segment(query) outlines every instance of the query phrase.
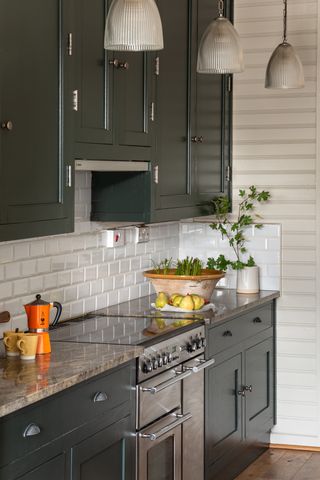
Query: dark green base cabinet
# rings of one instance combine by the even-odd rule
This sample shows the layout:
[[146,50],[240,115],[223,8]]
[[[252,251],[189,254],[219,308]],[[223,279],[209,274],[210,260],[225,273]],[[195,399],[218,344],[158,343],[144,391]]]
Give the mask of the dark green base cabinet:
[[275,305],[270,303],[265,305],[210,329],[208,333],[208,357],[215,357],[216,363],[206,371],[205,422],[205,462],[206,480],[232,480],[269,446],[270,431],[275,422],[275,352],[274,341]]
[[[108,375],[104,375],[49,398],[2,419],[0,426],[1,446],[7,445],[0,454],[0,480],[104,480],[108,478],[115,480],[134,480],[135,464],[135,439],[133,434],[135,430],[134,415],[134,389],[129,388],[134,376],[134,367],[130,365],[120,368]],[[35,423],[41,430],[38,435],[23,438],[23,432],[29,423]],[[110,408],[107,401],[94,402],[93,398],[98,391],[106,392],[111,404]],[[120,385],[123,380],[128,380],[131,382]]]

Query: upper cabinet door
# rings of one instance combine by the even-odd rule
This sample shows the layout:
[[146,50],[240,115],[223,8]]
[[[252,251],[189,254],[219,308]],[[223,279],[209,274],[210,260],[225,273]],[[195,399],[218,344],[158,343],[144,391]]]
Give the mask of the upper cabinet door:
[[151,117],[152,103],[150,61],[150,54],[131,52],[113,52],[104,50],[104,35],[105,23],[108,7],[111,3],[106,0],[80,0],[75,2],[76,18],[76,31],[74,45],[77,68],[75,87],[75,122],[76,126],[75,139],[75,157],[89,159],[130,160],[151,160],[151,131],[152,121]]
[[67,3],[56,0],[28,0],[21,2],[17,0],[4,1],[0,0],[1,31],[0,36],[0,119],[0,160],[1,172],[0,181],[1,209],[0,240],[6,240],[71,231],[73,227],[73,198],[70,141],[68,144],[63,126],[68,130],[72,109],[69,70],[71,66],[71,59],[67,53],[68,43],[67,24],[68,20]]
[[[230,75],[207,74],[196,74],[196,107],[195,111],[196,121],[194,137],[201,140],[193,144],[196,167],[196,180],[199,202],[204,202],[222,194],[229,194],[231,175],[229,168],[231,159],[230,141],[231,119],[232,79]],[[205,30],[209,24],[218,14],[217,3],[210,0],[198,0],[198,46]],[[230,3],[225,2],[226,10],[225,15],[230,17]]]
[[107,12],[107,2],[103,0],[77,0],[75,11],[76,15],[76,31],[74,41],[74,51],[76,59],[75,103],[76,142],[80,143],[76,147],[76,153],[81,147],[81,143],[104,144],[113,144],[113,90],[114,68],[109,63],[108,54],[104,49],[104,36],[105,20]]
[[164,50],[159,52],[159,75],[157,79],[157,119],[156,142],[156,165],[158,180],[156,196],[156,207],[160,209],[167,209],[192,205],[194,201],[193,196],[193,165],[190,146],[191,136],[190,126],[191,122],[192,96],[191,78],[192,70],[195,66],[193,60],[193,39],[195,32],[195,13],[192,0],[176,0],[173,8],[172,3],[165,0],[159,0],[158,5],[163,24],[164,44]]

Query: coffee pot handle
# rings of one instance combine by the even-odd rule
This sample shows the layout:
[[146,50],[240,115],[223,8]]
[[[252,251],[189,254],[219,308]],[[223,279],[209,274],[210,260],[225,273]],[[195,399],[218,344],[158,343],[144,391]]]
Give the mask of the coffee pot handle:
[[53,302],[52,306],[57,309],[57,312],[55,317],[51,325],[51,327],[55,326],[58,322],[62,312],[62,305],[58,302]]

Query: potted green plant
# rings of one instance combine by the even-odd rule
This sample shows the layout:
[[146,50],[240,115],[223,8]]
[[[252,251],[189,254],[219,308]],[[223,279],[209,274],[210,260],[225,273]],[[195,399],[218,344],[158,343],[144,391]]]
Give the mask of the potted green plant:
[[214,230],[220,232],[222,238],[226,238],[234,254],[234,259],[228,259],[222,254],[216,258],[208,258],[207,267],[216,269],[226,271],[228,267],[237,271],[237,293],[257,293],[259,290],[259,268],[256,264],[253,257],[248,255],[247,240],[245,233],[250,226],[256,229],[262,229],[261,216],[256,211],[256,205],[267,202],[270,198],[270,193],[267,191],[258,191],[256,187],[252,185],[248,191],[241,189],[239,191],[239,202],[237,216],[234,218],[231,213],[231,203],[227,197],[219,197],[211,201],[215,217],[215,221],[209,226]]
[[203,268],[203,263],[198,258],[186,257],[187,258],[175,261],[165,259],[158,264],[154,265],[154,269],[143,272],[144,276],[150,279],[157,294],[164,292],[169,296],[175,293],[184,295],[191,294],[196,294],[202,296],[206,301],[210,301],[214,289],[219,280],[225,276],[224,272],[215,269]]

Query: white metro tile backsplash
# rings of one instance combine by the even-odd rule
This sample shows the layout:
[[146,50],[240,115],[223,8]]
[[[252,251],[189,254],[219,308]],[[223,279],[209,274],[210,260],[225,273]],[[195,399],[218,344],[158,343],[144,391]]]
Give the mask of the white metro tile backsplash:
[[[265,224],[261,230],[255,229],[251,227],[246,230],[246,237],[248,240],[248,248],[249,252],[254,258],[257,264],[260,268],[260,288],[267,290],[280,290],[281,274],[281,226],[277,225]],[[216,257],[223,253],[228,258],[235,258],[232,248],[228,245],[228,240],[222,239],[220,234],[210,228],[210,224],[206,223],[196,223],[182,222],[180,226],[179,257],[183,257],[190,256],[197,257],[206,262],[208,257]],[[220,280],[219,286],[230,288],[235,288],[236,284],[236,271],[228,270],[224,279]]]
[[[90,222],[91,186],[91,174],[87,172],[77,172],[76,177],[75,197],[76,201],[76,212],[75,233],[18,241],[0,243],[0,311],[8,310],[11,315],[11,323],[0,325],[0,338],[3,331],[9,328],[25,329],[27,325],[23,305],[33,300],[35,294],[40,292],[47,301],[60,301],[63,305],[62,319],[66,319],[84,314],[94,310],[149,294],[154,290],[141,273],[152,265],[152,261],[157,262],[165,258],[176,258],[188,255],[197,256],[204,259],[219,252],[227,253],[228,246],[218,238],[206,223],[173,223],[150,225],[150,239],[148,243],[134,244],[134,227],[125,227],[126,242],[124,247],[109,248],[105,247],[105,235],[103,231],[109,225]],[[252,239],[252,252],[262,269],[261,288],[272,289],[279,288],[280,268],[280,227],[268,224],[262,231],[256,233]],[[234,287],[234,278],[229,274],[223,284],[229,287]]]

